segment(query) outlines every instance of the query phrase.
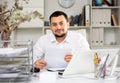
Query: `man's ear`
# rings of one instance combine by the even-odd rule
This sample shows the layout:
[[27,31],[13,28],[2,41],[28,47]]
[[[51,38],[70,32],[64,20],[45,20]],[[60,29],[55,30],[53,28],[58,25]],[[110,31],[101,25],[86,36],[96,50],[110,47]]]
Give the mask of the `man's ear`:
[[67,25],[69,29],[70,27],[70,23],[68,21]]

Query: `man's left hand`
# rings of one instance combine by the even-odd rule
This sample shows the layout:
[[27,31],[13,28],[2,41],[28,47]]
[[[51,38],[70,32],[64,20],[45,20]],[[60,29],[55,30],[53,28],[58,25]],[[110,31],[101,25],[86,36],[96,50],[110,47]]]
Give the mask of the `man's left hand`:
[[72,58],[72,54],[71,53],[67,53],[64,58],[64,59],[66,62],[70,62],[71,58]]

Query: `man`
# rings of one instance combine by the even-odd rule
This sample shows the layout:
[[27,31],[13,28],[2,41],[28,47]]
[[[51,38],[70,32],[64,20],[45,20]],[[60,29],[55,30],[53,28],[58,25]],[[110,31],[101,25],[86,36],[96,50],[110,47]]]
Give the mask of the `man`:
[[[71,60],[72,56],[73,56],[71,52],[69,52],[65,54],[63,60],[66,62],[61,62],[62,66],[58,66],[61,64],[57,64],[59,63],[59,59],[57,62],[54,57],[54,59],[51,59],[52,57],[53,56],[46,56],[46,52],[49,51],[46,49],[51,48],[53,48],[53,51],[50,52],[56,52],[58,48],[59,49],[61,48],[65,49],[63,48],[74,50],[80,49],[83,50],[85,49],[86,50],[90,49],[89,46],[88,42],[86,40],[81,34],[69,31],[68,32],[69,27],[69,23],[67,15],[64,12],[60,11],[56,11],[54,12],[53,12],[49,18],[50,22],[50,28],[52,32],[51,34],[47,34],[41,37],[40,38],[37,42],[34,47],[34,57],[35,57],[37,58],[34,58],[35,62],[34,63],[35,68],[40,69],[42,69],[48,65],[49,63],[50,66],[49,61],[47,63],[46,59],[41,59],[37,60],[38,57],[40,58],[44,55],[45,55],[47,59],[49,59],[54,60],[53,61],[53,67],[55,63],[56,64],[58,65],[57,66],[61,67],[65,67],[67,62],[68,63]],[[56,54],[56,58],[58,57],[61,55],[57,56],[59,54]],[[37,57],[35,56],[39,56]]]

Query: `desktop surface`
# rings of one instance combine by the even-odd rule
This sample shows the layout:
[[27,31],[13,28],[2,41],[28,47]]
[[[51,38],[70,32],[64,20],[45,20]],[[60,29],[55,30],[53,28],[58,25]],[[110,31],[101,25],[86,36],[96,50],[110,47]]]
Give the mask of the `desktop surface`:
[[82,76],[78,76],[72,77],[62,78],[58,76],[58,72],[43,71],[41,72],[36,74],[36,76],[32,77],[31,81],[28,83],[120,83],[120,79],[113,79],[115,78],[107,79],[98,79],[88,78],[83,76],[82,78]]
[[[11,83],[120,83],[120,78],[118,79],[113,79],[115,78],[111,79],[99,79],[89,78],[82,76],[84,77],[80,76],[77,76],[77,75],[74,77],[70,77],[62,78],[58,76],[58,72],[52,72],[45,70],[43,71],[42,71],[38,73],[34,73],[32,77],[31,75],[31,77],[28,81],[24,81],[20,82],[22,81],[16,82],[18,81],[14,82],[8,82]],[[1,81],[0,83],[2,83]]]

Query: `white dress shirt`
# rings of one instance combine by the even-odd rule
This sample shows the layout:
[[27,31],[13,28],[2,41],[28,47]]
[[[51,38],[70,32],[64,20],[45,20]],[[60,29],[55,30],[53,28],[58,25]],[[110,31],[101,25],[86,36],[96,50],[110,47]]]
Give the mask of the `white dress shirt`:
[[[34,62],[39,59],[40,59],[44,54],[47,59],[49,59],[50,57],[51,61],[54,61],[51,63],[55,63],[51,66],[54,66],[59,65],[61,66],[57,66],[59,67],[65,67],[67,64],[68,63],[64,62],[63,63],[64,59],[63,57],[63,61],[61,60],[63,62],[60,63],[63,65],[60,65],[60,64],[55,62],[56,61],[55,58],[49,55],[49,56],[47,55],[46,57],[46,54],[48,50],[48,49],[52,49],[54,50],[50,52],[53,53],[54,53],[58,50],[56,49],[68,49],[71,51],[69,52],[80,49],[83,50],[87,50],[91,49],[89,47],[88,41],[87,43],[86,37],[85,39],[82,34],[73,32],[72,31],[68,31],[68,33],[64,41],[60,43],[56,41],[55,37],[52,33],[44,35],[45,36],[40,37],[36,44],[35,43],[34,50]],[[56,59],[58,57],[59,57],[60,55],[59,54],[56,54]],[[58,56],[57,55],[59,55],[59,56]]]

